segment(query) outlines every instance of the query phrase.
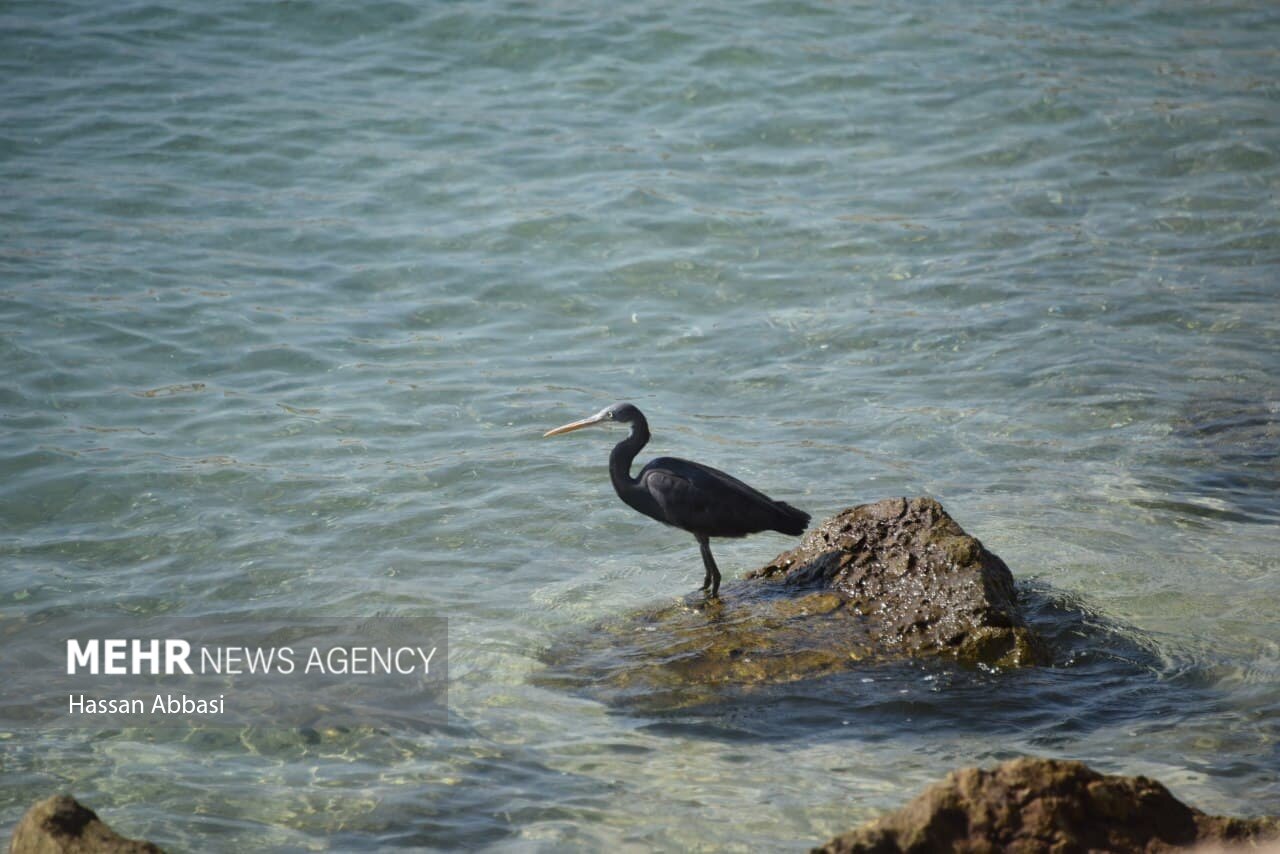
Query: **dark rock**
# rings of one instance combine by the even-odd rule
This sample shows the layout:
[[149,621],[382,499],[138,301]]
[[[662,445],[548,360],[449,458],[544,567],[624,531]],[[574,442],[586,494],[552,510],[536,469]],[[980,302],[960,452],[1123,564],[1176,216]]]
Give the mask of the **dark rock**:
[[1018,612],[1012,574],[1003,561],[966,533],[932,498],[890,499],[845,510],[810,531],[798,547],[776,557],[771,564],[746,576],[795,588],[821,588],[837,591],[845,600],[844,608],[867,619],[880,646],[914,656],[939,652],[970,661],[1009,667],[1043,660],[1041,647]]
[[59,795],[42,800],[30,808],[15,827],[10,844],[10,854],[163,854],[162,849],[149,842],[129,839],[121,836],[100,820],[95,813],[68,795]]
[[953,772],[899,810],[834,839],[813,851],[832,854],[951,851],[1158,852],[1195,845],[1257,842],[1280,835],[1280,818],[1243,819],[1209,816],[1176,800],[1163,785],[1148,778],[1102,775],[1080,762],[1024,758],[1006,762],[991,770],[968,768]]
[[796,547],[722,590],[720,600],[705,601],[699,593],[672,605],[600,622],[562,639],[543,655],[550,667],[535,679],[551,686],[582,690],[606,701],[666,710],[715,702],[726,692],[811,679],[849,670],[866,662],[940,655],[1001,668],[1047,661],[1043,645],[1018,613],[1012,577],[1004,563],[958,526],[934,499],[918,498],[887,500],[846,510],[816,527]]

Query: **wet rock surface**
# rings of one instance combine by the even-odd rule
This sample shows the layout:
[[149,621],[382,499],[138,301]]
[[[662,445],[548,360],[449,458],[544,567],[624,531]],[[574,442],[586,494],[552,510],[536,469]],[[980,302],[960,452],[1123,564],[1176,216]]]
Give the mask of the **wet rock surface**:
[[864,619],[879,647],[912,655],[943,653],[965,660],[1003,666],[1035,663],[1043,658],[1036,639],[1019,613],[1012,574],[1003,561],[966,533],[933,498],[886,500],[845,510],[810,531],[797,548],[781,554],[768,565],[749,574],[748,578],[796,589],[820,588],[833,591],[844,600],[842,608]]
[[740,581],[725,584],[719,600],[705,601],[699,593],[667,606],[606,620],[563,638],[543,653],[548,668],[536,678],[543,684],[583,691],[608,702],[669,709],[715,702],[727,692],[814,679],[879,661],[943,657],[968,664],[1002,668],[1045,662],[1045,646],[1019,613],[1013,578],[1006,564],[961,529],[936,500],[896,498],[848,509],[818,525],[799,544]]
[[12,854],[163,854],[162,849],[149,842],[122,837],[100,820],[94,812],[68,795],[60,795],[48,798],[35,804],[27,811],[14,829],[9,849]]
[[1165,851],[1199,845],[1230,845],[1267,840],[1280,836],[1280,818],[1247,819],[1209,816],[1177,800],[1163,785],[1148,778],[1102,775],[1080,762],[1024,758],[1010,761],[989,770],[968,768],[953,772],[899,810],[832,840],[813,851],[832,854],[950,851],[987,852],[1009,851],[1102,852]]

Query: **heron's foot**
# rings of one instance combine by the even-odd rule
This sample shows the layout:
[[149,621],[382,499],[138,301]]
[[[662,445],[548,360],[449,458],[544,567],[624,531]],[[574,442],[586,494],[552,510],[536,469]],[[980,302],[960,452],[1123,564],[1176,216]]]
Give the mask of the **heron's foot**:
[[686,602],[686,606],[694,612],[711,617],[719,617],[725,609],[725,600],[718,595],[713,594],[710,590],[701,591],[701,595],[691,593]]

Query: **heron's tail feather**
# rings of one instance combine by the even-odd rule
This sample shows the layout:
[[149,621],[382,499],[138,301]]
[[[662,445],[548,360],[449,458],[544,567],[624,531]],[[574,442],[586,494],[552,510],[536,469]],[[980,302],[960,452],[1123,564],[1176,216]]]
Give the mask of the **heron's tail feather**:
[[776,530],[782,533],[795,536],[803,533],[808,526],[811,518],[809,514],[781,501],[776,501],[775,505],[780,512]]

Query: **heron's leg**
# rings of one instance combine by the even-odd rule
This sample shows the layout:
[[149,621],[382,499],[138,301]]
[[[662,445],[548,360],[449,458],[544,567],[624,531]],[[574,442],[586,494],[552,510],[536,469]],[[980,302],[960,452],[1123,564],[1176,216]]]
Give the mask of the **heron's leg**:
[[712,568],[714,561],[710,554],[708,538],[699,535],[695,535],[698,541],[705,571],[703,584],[700,589],[704,591],[709,590],[712,580]]
[[718,597],[718,591],[721,579],[721,575],[710,551],[709,538],[698,534],[697,538],[705,569],[704,582],[701,589],[705,591],[710,590],[709,596],[713,598]]

